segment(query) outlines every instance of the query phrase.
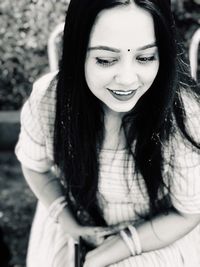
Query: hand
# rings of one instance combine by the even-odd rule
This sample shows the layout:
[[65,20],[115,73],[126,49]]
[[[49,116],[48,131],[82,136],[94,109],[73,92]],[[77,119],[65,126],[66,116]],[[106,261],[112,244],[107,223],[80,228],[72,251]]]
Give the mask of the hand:
[[110,235],[113,234],[113,230],[108,228],[98,227],[83,227],[82,232],[80,235],[85,242],[90,246],[94,248],[102,244],[105,239],[105,237]]
[[80,226],[78,231],[77,232],[79,237],[83,237],[81,238],[89,245],[95,248],[96,247],[102,244],[106,237],[107,237],[116,233],[116,229],[115,229],[112,227],[92,227]]
[[111,236],[104,241],[99,247],[87,253],[83,267],[105,267],[109,265],[113,264],[131,256],[131,254],[129,250],[124,242],[119,235],[114,235],[116,236]]
[[65,207],[62,211],[59,216],[59,223],[64,233],[62,233],[70,236],[76,240],[78,240],[81,236],[84,240],[88,240],[88,243],[92,244],[96,246],[102,243],[105,237],[106,237],[115,233],[119,231],[119,226],[102,227],[80,226],[82,225],[78,224],[71,213],[70,209],[67,208],[69,207]]
[[102,244],[105,239],[106,238],[110,236],[119,232],[122,228],[122,226],[120,225],[115,225],[117,226],[103,227],[82,227],[82,234],[80,234],[80,235],[84,241],[91,246],[96,247]]
[[78,240],[80,236],[85,241],[91,246],[95,247],[99,246],[104,240],[106,236],[107,237],[117,232],[118,231],[116,228],[110,227],[100,227],[86,226],[82,226],[76,223],[71,224],[69,228],[69,225],[64,221],[63,220],[60,224],[66,234],[77,240]]
[[[86,241],[87,244],[95,248],[96,247],[102,244],[104,240],[110,236],[118,233],[125,228],[124,224],[117,224],[117,225],[105,227],[84,227],[86,232],[88,231],[89,235],[85,234],[80,235],[84,241]],[[83,229],[80,231],[84,231]]]

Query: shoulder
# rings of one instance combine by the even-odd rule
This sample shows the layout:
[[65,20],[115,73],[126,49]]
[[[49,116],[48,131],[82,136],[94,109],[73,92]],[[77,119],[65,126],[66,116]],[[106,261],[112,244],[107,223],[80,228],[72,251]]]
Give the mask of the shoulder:
[[31,94],[24,106],[28,106],[28,107],[34,115],[40,117],[40,120],[44,120],[45,121],[49,120],[50,117],[53,122],[55,116],[56,96],[57,75],[57,71],[53,73],[49,73],[44,75],[38,79],[33,83],[33,86]]
[[30,98],[35,100],[38,103],[42,101],[45,97],[55,101],[55,96],[57,77],[57,72],[52,72],[54,73],[49,73],[44,75],[38,79],[34,82],[32,92]]
[[[47,129],[47,133],[52,126],[54,124],[55,114],[56,92],[57,77],[57,73],[50,73],[43,76],[34,82],[32,91],[29,97],[25,103],[24,104],[21,111],[21,121],[22,125],[27,125],[27,123],[33,125],[37,125],[37,128],[41,130],[42,129]],[[29,128],[29,126],[26,127]]]

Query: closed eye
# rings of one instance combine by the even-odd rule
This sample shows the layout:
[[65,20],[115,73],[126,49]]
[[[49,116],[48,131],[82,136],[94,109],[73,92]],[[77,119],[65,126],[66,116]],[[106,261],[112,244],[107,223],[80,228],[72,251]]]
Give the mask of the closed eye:
[[95,60],[96,58],[96,64],[100,65],[104,67],[108,67],[114,65],[117,61],[117,59],[113,58],[112,59],[108,58],[110,59],[104,58],[100,58],[96,57]]
[[152,56],[143,56],[137,57],[137,61],[142,64],[146,64],[150,62],[154,61],[158,58],[154,55]]

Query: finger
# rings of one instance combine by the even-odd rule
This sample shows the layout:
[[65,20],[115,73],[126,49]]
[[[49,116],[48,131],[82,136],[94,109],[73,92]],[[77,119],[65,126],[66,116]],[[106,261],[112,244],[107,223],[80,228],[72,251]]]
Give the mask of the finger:
[[109,235],[114,232],[112,231],[114,230],[108,229],[110,228],[98,227],[84,227],[84,228],[81,234],[83,236],[97,236],[97,235],[101,237],[102,236]]
[[95,232],[97,235],[101,237],[106,236],[113,234],[116,234],[114,233],[118,232],[118,230],[112,227],[97,227],[96,229],[95,227]]
[[113,230],[115,229],[111,229],[109,230],[105,230],[97,233],[97,236],[100,237],[104,237],[112,235],[117,233],[119,231]]

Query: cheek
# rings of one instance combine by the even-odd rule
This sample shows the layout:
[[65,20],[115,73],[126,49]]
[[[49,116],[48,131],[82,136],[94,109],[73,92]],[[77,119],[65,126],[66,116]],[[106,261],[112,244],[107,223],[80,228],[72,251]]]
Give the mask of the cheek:
[[97,89],[101,85],[102,81],[99,75],[93,70],[92,70],[88,72],[86,72],[86,81],[88,86],[91,91],[93,91]]
[[95,66],[91,64],[86,64],[85,67],[85,76],[87,84],[89,89],[94,95],[98,96],[100,92],[99,88],[101,87],[102,80],[98,72],[95,71]]
[[112,78],[112,73],[108,70],[101,68],[95,64],[88,62],[85,66],[85,73],[86,81],[89,87],[92,88],[96,87],[97,88],[102,86],[102,87],[109,83]]
[[93,69],[89,61],[86,61],[85,66],[85,77],[87,84],[90,90],[90,87],[91,89],[93,83],[94,83],[95,78],[94,77]]
[[146,68],[146,71],[143,72],[143,79],[144,83],[148,84],[152,84],[156,77],[158,72],[159,66],[159,64],[154,65],[156,66],[149,66],[147,70]]

